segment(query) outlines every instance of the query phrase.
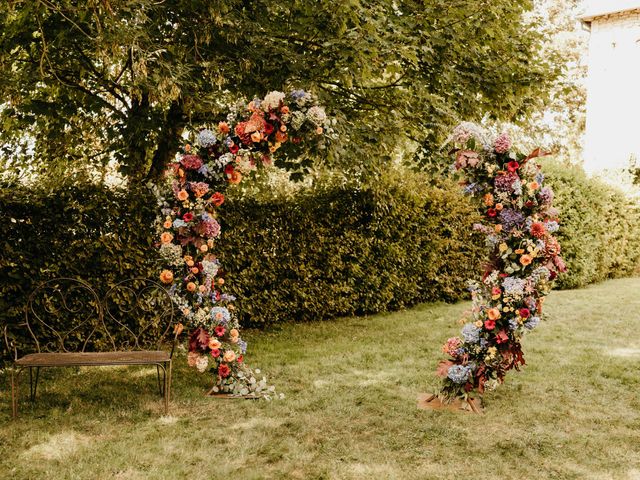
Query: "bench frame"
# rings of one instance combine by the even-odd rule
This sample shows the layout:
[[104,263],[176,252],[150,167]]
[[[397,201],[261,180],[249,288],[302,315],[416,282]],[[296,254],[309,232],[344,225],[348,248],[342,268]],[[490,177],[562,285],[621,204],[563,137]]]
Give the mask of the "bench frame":
[[[170,332],[173,325],[174,305],[169,294],[163,286],[154,281],[142,278],[134,278],[122,281],[110,288],[102,299],[98,295],[91,285],[82,280],[62,277],[45,281],[32,291],[25,306],[25,324],[34,341],[37,352],[20,357],[15,346],[9,341],[8,328],[4,329],[5,342],[14,352],[14,367],[11,371],[12,415],[15,420],[18,413],[19,379],[22,371],[29,370],[30,400],[35,402],[41,368],[95,366],[140,365],[156,365],[159,392],[164,398],[164,412],[168,413],[170,399],[173,355],[181,329],[176,328]],[[74,322],[66,332],[61,332],[49,323],[38,310],[38,306],[48,314],[54,315],[61,312],[74,318]],[[156,310],[154,319],[146,326],[141,323],[138,330],[128,322],[142,308]],[[102,335],[101,342],[109,347],[107,351],[86,351],[98,334]],[[44,330],[54,339],[43,345],[36,333],[38,329]],[[90,301],[77,305],[70,298],[71,293],[82,294]],[[119,295],[131,297],[134,301],[122,306],[116,301]],[[119,327],[119,332],[112,336],[105,322],[105,316],[113,326]],[[173,333],[170,353],[160,349],[166,344],[171,333]],[[82,309],[88,306],[93,312],[76,320]],[[66,346],[70,338],[80,343],[80,348]],[[51,300],[57,297],[57,307],[51,307]],[[149,333],[158,333],[157,339],[150,338]],[[36,303],[44,297],[46,306]],[[121,337],[123,332],[127,335],[123,342]],[[66,284],[70,285],[68,289],[60,288]]]

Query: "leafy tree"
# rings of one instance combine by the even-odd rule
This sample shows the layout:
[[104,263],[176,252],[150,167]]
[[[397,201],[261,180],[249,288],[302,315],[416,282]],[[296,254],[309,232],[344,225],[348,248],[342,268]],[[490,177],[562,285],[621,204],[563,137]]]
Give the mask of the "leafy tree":
[[[8,172],[50,169],[96,171],[115,161],[122,173],[135,182],[156,177],[174,153],[185,128],[221,119],[229,101],[287,87],[312,88],[337,120],[335,140],[323,157],[327,165],[366,173],[375,161],[386,161],[398,146],[408,141],[429,153],[442,139],[442,132],[459,119],[478,119],[487,113],[502,120],[522,119],[541,100],[557,72],[538,54],[542,38],[534,23],[527,19],[533,3],[529,0],[463,0],[397,1],[387,0],[324,2],[305,0],[282,2],[238,0],[33,0],[6,0],[0,3],[0,93],[4,102],[0,108],[2,156],[0,160]],[[429,162],[429,155],[418,156],[423,165]]]

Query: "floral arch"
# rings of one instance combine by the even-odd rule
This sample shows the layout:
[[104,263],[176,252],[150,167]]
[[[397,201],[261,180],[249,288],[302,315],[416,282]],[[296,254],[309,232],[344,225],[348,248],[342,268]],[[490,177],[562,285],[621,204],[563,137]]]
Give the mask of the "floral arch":
[[252,101],[237,113],[232,113],[214,128],[199,130],[193,144],[185,144],[174,162],[170,164],[164,182],[157,191],[161,211],[157,224],[160,257],[163,265],[160,278],[181,310],[185,322],[176,326],[176,333],[180,333],[185,326],[189,332],[188,351],[188,364],[202,372],[211,371],[214,376],[213,394],[248,395],[270,397],[275,389],[267,386],[265,378],[259,381],[243,360],[248,345],[242,338],[233,296],[224,292],[224,278],[220,263],[215,255],[215,242],[222,232],[217,218],[219,209],[225,202],[225,191],[231,185],[241,184],[257,170],[272,165],[274,155],[295,156],[318,145],[330,128],[331,123],[322,107],[318,105],[315,97],[304,90],[294,90],[287,94],[275,91]]

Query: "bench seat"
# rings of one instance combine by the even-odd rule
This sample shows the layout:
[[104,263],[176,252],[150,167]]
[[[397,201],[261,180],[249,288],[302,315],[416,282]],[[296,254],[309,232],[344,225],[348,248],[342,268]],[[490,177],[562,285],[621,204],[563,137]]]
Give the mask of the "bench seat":
[[123,351],[119,352],[95,352],[73,353],[37,353],[25,355],[17,360],[15,364],[22,367],[57,367],[88,366],[133,365],[147,365],[168,362],[171,360],[169,353],[164,351]]

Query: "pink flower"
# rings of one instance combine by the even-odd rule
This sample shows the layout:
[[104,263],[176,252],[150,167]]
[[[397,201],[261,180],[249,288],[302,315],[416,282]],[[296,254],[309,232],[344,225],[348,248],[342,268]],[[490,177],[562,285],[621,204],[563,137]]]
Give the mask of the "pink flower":
[[484,322],[484,326],[486,330],[493,330],[495,327],[495,321],[493,320],[487,320]]
[[524,319],[529,318],[530,314],[530,310],[526,308],[523,308],[519,310],[519,312],[520,316]]
[[201,168],[203,164],[202,160],[199,156],[195,155],[185,155],[181,158],[180,162],[184,168],[193,170],[197,170]]
[[453,357],[457,357],[457,351],[462,343],[461,339],[458,337],[450,337],[447,341],[442,347],[442,351],[447,354]]
[[494,149],[496,153],[503,154],[507,152],[511,147],[512,143],[510,137],[506,133],[502,133],[495,139],[494,144]]
[[225,334],[226,330],[224,326],[219,325],[217,326],[216,326],[214,330],[216,336],[221,337]]
[[506,342],[509,340],[508,336],[504,330],[500,330],[497,334],[495,338],[496,338],[496,343],[501,344]]

